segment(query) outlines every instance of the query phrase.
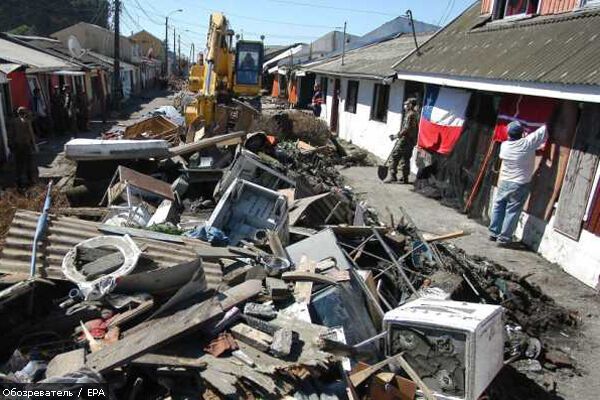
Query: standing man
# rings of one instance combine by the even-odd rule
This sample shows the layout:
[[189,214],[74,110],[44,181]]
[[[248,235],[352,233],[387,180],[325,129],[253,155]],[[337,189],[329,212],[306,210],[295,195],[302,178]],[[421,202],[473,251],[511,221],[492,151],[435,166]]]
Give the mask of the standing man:
[[29,117],[29,111],[24,107],[19,107],[17,111],[17,118],[13,120],[12,125],[10,130],[9,145],[15,159],[16,175],[17,186],[22,189],[35,182],[37,175],[36,167],[34,164],[33,153],[38,151],[31,121]]
[[489,227],[491,241],[497,241],[499,247],[506,247],[511,244],[518,220],[529,193],[529,184],[533,175],[535,166],[535,152],[545,141],[547,137],[547,126],[542,126],[534,132],[523,138],[524,127],[517,121],[513,121],[508,126],[508,140],[501,144],[500,155],[502,161],[497,192],[493,206],[491,223]]
[[314,86],[314,93],[312,99],[312,108],[314,116],[319,117],[321,113],[322,109],[323,99],[323,94],[321,90],[320,84],[316,83]]
[[54,132],[60,135],[60,134],[64,133],[65,127],[64,106],[63,108],[62,97],[60,87],[57,85],[55,85],[51,95],[51,114],[53,121]]
[[403,175],[401,183],[409,183],[410,167],[410,162],[414,148],[417,142],[419,116],[417,110],[417,100],[414,98],[408,98],[404,104],[404,116],[401,131],[395,135],[390,135],[390,140],[396,140],[391,157],[390,176],[384,183],[391,183],[398,182],[397,174],[399,165]]
[[62,103],[64,110],[63,112],[65,116],[66,122],[66,128],[68,132],[77,135],[77,123],[76,106],[70,86],[65,84],[63,87],[63,96]]

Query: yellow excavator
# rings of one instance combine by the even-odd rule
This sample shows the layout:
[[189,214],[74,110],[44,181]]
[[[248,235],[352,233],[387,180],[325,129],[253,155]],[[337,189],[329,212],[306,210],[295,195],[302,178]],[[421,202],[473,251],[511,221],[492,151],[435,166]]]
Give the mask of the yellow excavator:
[[187,125],[201,121],[205,127],[211,127],[215,120],[216,105],[229,102],[234,97],[256,97],[260,94],[262,83],[262,68],[264,52],[264,47],[262,41],[251,41],[237,40],[234,48],[233,44],[234,32],[230,29],[227,18],[221,13],[216,13],[211,14],[207,39],[207,52],[205,56],[200,58],[199,62],[191,68],[188,83],[189,89],[196,94],[195,100],[186,107],[185,116]]

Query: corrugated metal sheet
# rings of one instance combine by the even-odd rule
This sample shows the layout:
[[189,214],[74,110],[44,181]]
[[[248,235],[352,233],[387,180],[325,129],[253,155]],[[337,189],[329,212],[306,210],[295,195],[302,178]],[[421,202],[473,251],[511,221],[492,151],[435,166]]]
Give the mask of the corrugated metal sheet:
[[463,77],[559,84],[600,85],[600,10],[575,12],[553,16],[541,16],[519,21],[498,21],[478,27],[481,2],[477,2],[460,17],[423,46],[420,55],[412,54],[395,67],[400,73],[438,74]]
[[574,9],[582,0],[541,0],[542,2],[540,9],[540,14],[544,15],[551,14],[556,14],[570,11]]
[[[344,58],[344,66],[341,62],[341,56],[333,60],[306,67],[306,70],[317,73],[338,75],[345,76],[358,76],[368,78],[382,79],[388,77],[393,76],[395,73],[392,67],[394,63],[398,61],[415,49],[413,36],[409,34],[403,34],[400,37],[347,52]],[[431,37],[431,34],[417,34],[418,42],[422,44]]]
[[72,64],[54,56],[13,42],[5,39],[0,38],[0,59],[6,60],[13,63],[27,65],[38,71],[69,70],[80,69],[73,64]]
[[494,1],[492,0],[484,0],[482,1],[481,10],[481,14],[489,14],[492,12],[493,8]]
[[[40,243],[38,251],[38,271],[42,277],[65,280],[61,270],[62,261],[67,252],[75,245],[87,239],[106,234],[97,230],[100,224],[75,218],[50,215],[49,224],[44,240]],[[15,215],[5,240],[4,246],[0,255],[0,272],[10,274],[29,274],[29,267],[33,240],[40,213],[30,211],[18,210]],[[156,262],[158,268],[167,268],[193,260],[198,257],[197,249],[210,246],[201,244],[194,246],[189,243],[182,245],[147,239],[133,238],[137,245],[143,250],[143,254]],[[215,287],[221,283],[222,272],[219,264],[203,263],[205,274],[209,287]]]

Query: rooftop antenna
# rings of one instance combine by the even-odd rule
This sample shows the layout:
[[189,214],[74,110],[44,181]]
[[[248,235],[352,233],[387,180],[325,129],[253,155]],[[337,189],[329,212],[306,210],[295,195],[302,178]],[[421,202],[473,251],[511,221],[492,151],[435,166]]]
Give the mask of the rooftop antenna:
[[413,37],[416,49],[416,53],[420,55],[419,47],[416,36],[415,28],[412,11],[410,10],[411,9],[407,10],[405,15],[410,19],[410,24],[412,29]]

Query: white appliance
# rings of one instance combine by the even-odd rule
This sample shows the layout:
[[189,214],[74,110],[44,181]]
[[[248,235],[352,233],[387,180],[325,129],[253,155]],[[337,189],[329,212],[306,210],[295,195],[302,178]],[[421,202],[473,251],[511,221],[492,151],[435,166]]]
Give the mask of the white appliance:
[[[503,310],[501,306],[423,298],[412,301],[385,314],[383,324],[388,334],[386,351],[389,356],[404,352],[404,357],[425,383],[435,394],[438,399],[451,400],[476,400],[488,386],[503,366],[504,329],[502,320]],[[391,364],[392,368],[400,370],[400,365]]]

